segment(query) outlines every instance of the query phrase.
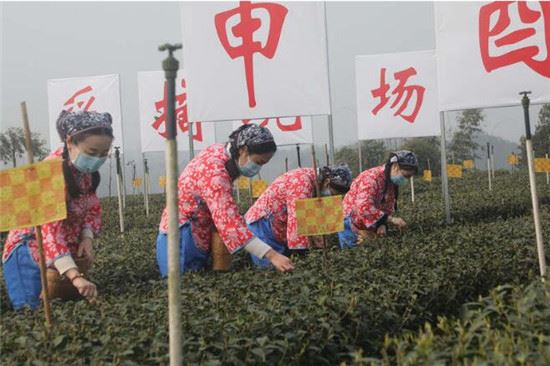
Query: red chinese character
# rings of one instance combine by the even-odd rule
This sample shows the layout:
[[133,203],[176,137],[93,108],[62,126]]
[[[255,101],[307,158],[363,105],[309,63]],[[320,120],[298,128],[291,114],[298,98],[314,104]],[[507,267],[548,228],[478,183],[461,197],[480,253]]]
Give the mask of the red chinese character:
[[[244,61],[247,89],[250,108],[256,106],[254,83],[253,58],[255,53],[260,53],[265,57],[271,59],[274,57],[282,31],[282,27],[288,10],[285,6],[273,3],[261,3],[253,4],[249,1],[240,1],[239,7],[220,13],[215,16],[215,24],[218,36],[223,47],[231,59],[239,57],[243,57]],[[267,39],[263,48],[261,41],[254,40],[254,33],[259,30],[262,25],[262,18],[252,17],[252,10],[262,9],[266,10],[269,16],[269,26]],[[239,16],[239,23],[232,27],[231,32],[234,37],[242,39],[242,43],[238,46],[231,46],[226,28],[230,19],[235,16]]]
[[[296,117],[295,116],[294,122],[290,123],[286,123],[279,118],[275,119],[277,126],[282,132],[288,132],[297,131],[302,129],[302,121],[300,116]],[[266,127],[271,120],[272,119],[266,118],[259,125],[262,127]],[[252,121],[248,119],[244,119],[243,121],[242,119],[243,124],[247,124],[251,122]]]
[[[479,41],[482,61],[487,72],[513,64],[523,62],[534,71],[545,77],[550,78],[550,2],[539,2],[540,11],[528,8],[533,5],[523,1],[515,2],[508,1],[506,2],[494,2],[481,7],[479,15]],[[534,27],[539,24],[539,31]]]
[[[404,70],[393,73],[394,79],[398,81],[398,85],[392,90],[391,94],[395,96],[393,103],[389,106],[392,110],[400,103],[401,103],[397,110],[395,111],[394,116],[399,116],[410,123],[414,123],[421,107],[422,106],[425,88],[419,85],[406,85],[409,78],[417,74],[417,73],[414,67],[410,67]],[[386,68],[382,68],[380,71],[380,87],[371,91],[372,97],[381,99],[378,104],[371,112],[375,115],[387,104],[390,98],[385,95],[390,90],[390,85],[386,83],[385,76]],[[403,113],[407,108],[413,96],[415,96],[415,102],[413,110],[410,114],[405,114]]]
[[72,112],[75,107],[83,111],[88,111],[91,106],[95,100],[95,96],[89,96],[89,99],[85,100],[79,100],[82,95],[93,91],[92,87],[89,85],[74,93],[64,104],[64,110],[69,111],[67,112]]
[[[177,124],[182,132],[187,133],[189,129],[188,113],[187,108],[187,96],[185,91],[186,85],[186,81],[182,78],[181,85],[184,90],[181,94],[175,96],[176,106],[175,111]],[[167,137],[166,126],[167,96],[167,83],[165,80],[164,85],[164,94],[162,100],[155,102],[155,107],[157,112],[162,114],[154,119],[156,120],[152,123],[152,126],[161,136],[165,138]],[[202,126],[202,122],[197,122],[194,124],[193,139],[200,142],[203,142]],[[161,125],[164,125],[164,129],[160,131]]]

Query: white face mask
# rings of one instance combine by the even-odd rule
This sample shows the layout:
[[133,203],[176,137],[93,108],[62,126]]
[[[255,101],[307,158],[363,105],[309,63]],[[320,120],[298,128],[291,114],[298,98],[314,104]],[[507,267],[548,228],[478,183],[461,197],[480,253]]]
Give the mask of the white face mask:
[[248,177],[253,177],[259,173],[261,169],[261,165],[258,164],[248,158],[248,162],[243,166],[239,166],[239,170],[243,176]]
[[101,166],[105,163],[107,157],[97,157],[91,156],[80,151],[77,156],[72,162],[72,163],[80,172],[85,173],[93,173],[98,171]]

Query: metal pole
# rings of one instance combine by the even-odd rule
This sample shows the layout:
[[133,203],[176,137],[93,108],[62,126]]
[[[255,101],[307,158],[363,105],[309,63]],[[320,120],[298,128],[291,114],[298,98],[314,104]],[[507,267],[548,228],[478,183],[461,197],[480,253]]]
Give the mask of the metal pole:
[[530,186],[533,210],[533,215],[534,219],[536,240],[540,274],[543,280],[546,274],[546,266],[544,248],[542,229],[539,213],[539,206],[537,193],[536,182],[534,167],[534,161],[531,131],[530,128],[529,107],[530,101],[527,95],[531,92],[521,92],[522,96],[522,104],[524,111],[524,115],[526,134],[526,148],[527,154]]
[[288,172],[289,168],[288,167],[288,157],[285,157],[285,172]]
[[144,200],[146,215],[148,218],[149,214],[149,194],[150,186],[149,188],[150,181],[148,163],[147,159],[145,158],[145,154],[143,154],[144,174]]
[[440,112],[441,134],[441,172],[442,192],[444,201],[446,222],[447,224],[451,224],[452,220],[451,216],[449,188],[448,185],[447,158],[446,153],[446,139],[445,120],[445,116],[443,111]]
[[[167,132],[166,147],[166,169],[167,179],[166,200],[168,215],[168,275],[169,329],[169,353],[171,366],[179,366],[183,364],[182,349],[180,282],[180,268],[179,264],[180,258],[178,216],[177,175],[178,170],[177,153],[177,143],[176,139],[177,131],[175,117],[175,81],[180,62],[172,55],[174,51],[181,48],[181,44],[172,45],[166,44],[159,47],[160,51],[168,50],[169,55],[162,63],[167,83],[167,93],[168,99],[166,128]],[[190,136],[193,133],[190,127]]]
[[301,167],[301,161],[300,148],[299,144],[296,144],[297,158],[298,163],[298,167],[302,168]]
[[327,144],[324,144],[326,160],[326,165],[329,166],[330,166],[330,160],[329,155],[328,148]]
[[414,183],[414,176],[411,176],[410,182],[411,196],[411,200],[414,205],[415,200],[415,196]]
[[332,103],[330,81],[330,69],[328,39],[328,34],[327,17],[326,8],[327,4],[325,1],[324,6],[324,14],[325,30],[326,52],[327,69],[328,89],[330,109],[330,113],[328,116],[328,129],[329,137],[330,157],[330,161],[335,162],[334,141],[333,125],[332,114]]
[[122,172],[120,157],[120,147],[114,147],[115,151],[116,168],[117,174],[117,192],[118,202],[119,222],[120,232],[123,233],[124,231],[124,215],[123,210],[124,204],[123,200],[122,175],[121,170]]
[[[549,172],[546,172],[546,180],[548,186],[550,183],[550,176]],[[546,159],[548,159],[549,155],[547,154],[549,153],[545,154]]]
[[191,161],[194,157],[195,156],[194,151],[193,129],[193,122],[189,122],[189,128],[188,132],[189,136],[188,135],[189,141],[189,151],[190,157],[189,161]]
[[492,191],[492,183],[491,164],[490,149],[490,145],[488,141],[487,143],[487,157],[488,177],[489,191]]
[[495,175],[495,158],[494,149],[494,145],[491,145],[491,159],[492,177],[494,181]]
[[[45,317],[47,326],[51,327],[53,323],[49,299],[49,295],[47,283],[47,270],[45,256],[43,246],[43,239],[40,225],[35,227],[35,233],[38,246],[39,256],[39,266],[42,289]],[[25,141],[27,153],[28,163],[33,165],[34,158],[31,135],[26,104],[26,102],[21,102],[21,108]]]
[[111,197],[112,192],[111,188],[112,184],[112,153],[110,153],[109,156],[109,181],[108,192],[109,197]]
[[362,142],[360,139],[358,142],[358,169],[359,167],[358,175],[362,172],[363,168],[362,147]]

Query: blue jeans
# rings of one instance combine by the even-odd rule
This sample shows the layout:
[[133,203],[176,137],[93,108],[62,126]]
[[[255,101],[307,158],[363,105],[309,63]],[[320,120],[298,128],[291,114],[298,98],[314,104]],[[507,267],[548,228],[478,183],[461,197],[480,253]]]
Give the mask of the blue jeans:
[[358,236],[353,232],[352,227],[351,217],[349,216],[344,218],[344,230],[338,233],[339,240],[339,244],[341,249],[351,248],[356,246],[358,238]]
[[[271,222],[268,218],[263,218],[255,222],[248,224],[248,228],[253,234],[266,243],[273,249],[277,252],[281,254],[285,253],[287,249],[285,245],[279,242],[274,238],[271,226]],[[271,266],[270,261],[266,258],[261,259],[251,254],[251,258],[254,265],[259,268],[267,268]]]
[[11,303],[15,310],[28,306],[32,309],[36,309],[40,304],[41,285],[40,270],[38,265],[33,259],[28,246],[28,241],[16,247],[10,255],[3,265],[4,278],[6,283],[7,292]]
[[[195,243],[192,234],[191,223],[186,223],[180,227],[180,256],[179,260],[180,268],[180,272],[195,271],[206,269],[209,256],[209,252],[206,252],[198,248]],[[161,275],[164,278],[168,276],[168,259],[167,248],[168,246],[166,233],[159,233],[157,238],[156,251],[157,261]]]

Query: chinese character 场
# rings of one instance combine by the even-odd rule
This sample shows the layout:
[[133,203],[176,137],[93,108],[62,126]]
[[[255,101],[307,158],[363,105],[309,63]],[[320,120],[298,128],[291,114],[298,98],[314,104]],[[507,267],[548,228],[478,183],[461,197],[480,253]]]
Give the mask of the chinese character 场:
[[[505,2],[493,2],[481,7],[479,13],[479,43],[481,56],[484,67],[488,73],[503,67],[522,62],[543,77],[550,78],[550,2],[529,3],[521,1],[515,2],[507,1]],[[537,11],[532,7],[538,7]]]
[[68,112],[72,112],[75,107],[82,111],[89,111],[90,108],[95,100],[95,98],[93,95],[89,95],[87,100],[85,94],[92,92],[93,88],[89,85],[74,93],[64,104],[64,109]]
[[[254,83],[253,59],[255,53],[259,53],[269,59],[273,58],[277,49],[286,15],[289,11],[285,6],[273,3],[259,3],[253,4],[249,1],[241,1],[238,7],[230,10],[219,13],[215,17],[215,25],[218,37],[223,47],[231,59],[242,57],[244,61],[249,107],[255,107],[256,103]],[[252,11],[262,9],[266,11],[269,16],[269,26],[267,39],[263,47],[262,42],[254,39],[254,33],[262,27],[262,22],[261,18],[253,17]],[[240,45],[236,46],[231,45],[229,39],[227,26],[233,16],[237,16],[240,20],[235,26],[231,27],[231,32],[233,36],[242,40]]]
[[[398,81],[398,85],[392,90],[391,95],[395,96],[394,102],[389,106],[392,110],[399,105],[393,116],[399,116],[410,123],[414,123],[422,105],[424,96],[425,88],[419,85],[406,85],[409,78],[418,74],[413,66],[408,68],[394,73],[394,79]],[[390,88],[390,85],[386,81],[386,68],[381,68],[380,73],[380,87],[371,91],[372,97],[381,99],[377,105],[371,112],[375,115],[389,102],[390,98],[386,95]],[[414,109],[408,114],[404,113],[408,108],[414,95]]]
[[[182,132],[187,133],[189,129],[188,113],[187,108],[187,95],[185,91],[186,85],[185,79],[181,79],[181,85],[184,90],[181,94],[177,94],[175,97],[176,106],[175,111],[177,124]],[[165,80],[164,85],[164,92],[162,100],[155,102],[155,108],[157,112],[161,113],[152,124],[152,126],[161,136],[165,138],[167,137],[166,124],[167,100],[167,84]],[[200,122],[194,124],[193,140],[203,142],[202,125]],[[160,130],[161,126],[164,126],[164,130]]]
[[[302,129],[302,121],[300,116],[294,118],[294,122],[290,123],[285,123],[281,118],[277,118],[275,119],[277,127],[283,132],[288,132],[297,131]],[[272,119],[267,118],[258,124],[262,127],[266,127]],[[248,119],[244,119],[243,121],[242,119],[243,124],[247,124],[251,122],[252,121]]]

